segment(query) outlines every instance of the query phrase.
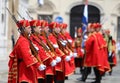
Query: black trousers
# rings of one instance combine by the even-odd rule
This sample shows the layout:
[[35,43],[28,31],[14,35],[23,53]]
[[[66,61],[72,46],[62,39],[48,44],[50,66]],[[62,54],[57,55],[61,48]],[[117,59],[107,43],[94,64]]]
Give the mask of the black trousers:
[[111,72],[110,70],[109,75],[112,75],[113,67],[114,66],[110,64]]
[[46,83],[45,80],[46,79],[38,79],[38,83]]
[[94,68],[94,72],[96,77],[96,81],[95,79],[96,83],[101,83],[101,79],[102,75],[100,75],[100,71],[95,67]]
[[82,75],[82,79],[81,77],[82,81],[86,81],[87,77],[91,72],[91,67],[84,67],[84,69]]
[[46,75],[46,83],[53,83],[54,79],[54,75]]
[[58,80],[54,83],[64,83],[64,80]]

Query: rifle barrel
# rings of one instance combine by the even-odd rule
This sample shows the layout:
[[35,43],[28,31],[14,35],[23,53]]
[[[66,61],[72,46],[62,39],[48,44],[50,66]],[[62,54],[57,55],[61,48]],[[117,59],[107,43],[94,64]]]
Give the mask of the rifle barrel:
[[31,20],[33,20],[33,16],[32,18],[27,10],[26,12],[27,14]]
[[24,20],[25,20],[25,18],[21,16],[19,12],[17,10],[17,14]]
[[17,25],[18,21],[15,17],[10,11],[6,6],[6,8],[12,18]]

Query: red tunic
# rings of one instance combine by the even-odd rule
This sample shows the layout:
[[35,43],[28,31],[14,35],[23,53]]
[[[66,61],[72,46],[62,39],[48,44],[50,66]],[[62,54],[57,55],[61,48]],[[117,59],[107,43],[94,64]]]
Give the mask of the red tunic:
[[56,38],[50,33],[48,36],[48,38],[51,44],[53,45],[55,53],[58,54],[55,56],[61,57],[61,62],[57,63],[56,67],[55,65],[56,75],[56,80],[64,80],[65,76],[65,70],[64,57],[65,54],[60,50],[58,45],[57,42]]
[[[53,59],[52,59],[50,54],[37,42],[40,42],[41,41],[37,36],[33,35],[31,35],[31,39],[35,45],[36,44],[39,48],[40,50],[39,51],[40,57],[43,62],[47,67],[46,68],[45,75],[54,75],[54,72],[52,66],[49,64],[51,63]],[[45,43],[43,39],[44,45]],[[40,38],[41,38],[41,37],[40,36]]]
[[[110,67],[108,62],[108,58],[107,54],[108,56],[107,49],[107,45],[101,33],[99,32],[95,34],[98,42],[99,52],[100,50],[99,54],[99,56],[100,54],[99,59],[102,65],[104,72],[111,70],[110,69]],[[102,59],[101,60],[101,58],[102,58]]]
[[91,34],[87,40],[86,39],[85,46],[86,54],[84,64],[84,66],[91,67],[97,66],[97,61],[98,51],[98,47],[97,42],[95,37],[96,36],[92,34],[92,36]]
[[11,51],[9,58],[10,56],[9,65],[9,72],[8,79],[8,83],[16,83],[20,82],[18,83],[22,82],[37,83],[37,75],[36,77],[37,73],[38,67],[40,64],[34,56],[34,54],[33,56],[30,49],[30,45],[29,41],[25,38],[26,37],[20,36],[12,52]]
[[[39,51],[39,56],[42,62],[46,65],[50,65],[50,64],[52,60],[50,57],[51,57],[44,49],[38,42],[41,40],[36,36],[33,34],[31,36],[31,39],[35,46],[37,46],[39,50],[38,53]],[[38,78],[45,78],[45,72],[47,71],[42,71],[38,72]],[[51,71],[52,73],[52,70]]]
[[[70,61],[66,61],[65,59],[65,75],[68,76],[72,74],[73,74],[74,70],[75,70],[74,59],[72,56]],[[59,34],[58,37],[59,40],[64,41],[64,40],[67,41],[67,37],[65,35],[61,34]],[[65,56],[69,56],[70,52],[71,54],[72,52],[66,45],[64,49],[64,50],[68,51],[66,53],[68,54]],[[71,44],[71,46],[72,46],[72,45]],[[65,58],[65,57],[64,56],[64,58]]]
[[105,55],[103,55],[100,53],[104,51],[102,50],[100,50],[98,43],[97,37],[96,37],[95,33],[92,33],[89,37],[85,43],[86,54],[85,59],[84,65],[88,67],[96,67],[99,71],[104,72],[105,72],[105,63],[106,65],[105,60]]
[[64,34],[69,41],[69,39],[72,40],[73,43],[73,40],[69,33],[67,32],[64,33]]
[[[64,34],[65,38],[69,44],[69,46],[70,44],[72,49],[73,47],[72,48],[73,43],[74,43],[72,38],[68,32],[65,32]],[[73,73],[75,70],[75,63],[74,65],[75,61],[74,63],[74,57],[72,57],[70,63],[71,61],[71,66]],[[70,39],[72,42],[69,42]],[[74,53],[74,50],[73,51]]]
[[[60,47],[54,47],[54,45],[57,45],[58,46],[56,38],[51,34],[49,34],[48,38],[51,43],[53,46],[57,55],[58,56],[62,58],[63,56],[64,58],[64,53],[58,48]],[[58,71],[64,72],[64,68],[63,59],[61,62],[56,65],[55,70]]]

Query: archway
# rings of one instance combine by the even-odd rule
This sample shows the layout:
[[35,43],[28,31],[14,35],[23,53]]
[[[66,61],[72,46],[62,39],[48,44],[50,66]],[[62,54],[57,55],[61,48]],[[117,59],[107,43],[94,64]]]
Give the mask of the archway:
[[[83,11],[84,9],[84,5],[78,5],[74,7],[73,7],[70,12],[70,35],[74,38],[75,27],[80,27],[82,22]],[[100,11],[97,7],[90,5],[88,5],[88,22],[100,22]]]

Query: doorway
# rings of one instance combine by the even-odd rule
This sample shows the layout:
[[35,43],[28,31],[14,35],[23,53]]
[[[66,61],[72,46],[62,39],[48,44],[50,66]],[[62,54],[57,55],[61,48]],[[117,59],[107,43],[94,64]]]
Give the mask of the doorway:
[[[82,23],[82,19],[84,7],[84,5],[78,5],[74,7],[73,7],[70,12],[70,34],[72,38],[74,38],[75,28],[76,26],[77,28],[82,26],[81,23]],[[93,22],[100,22],[100,11],[97,7],[90,5],[88,5],[88,23]]]

